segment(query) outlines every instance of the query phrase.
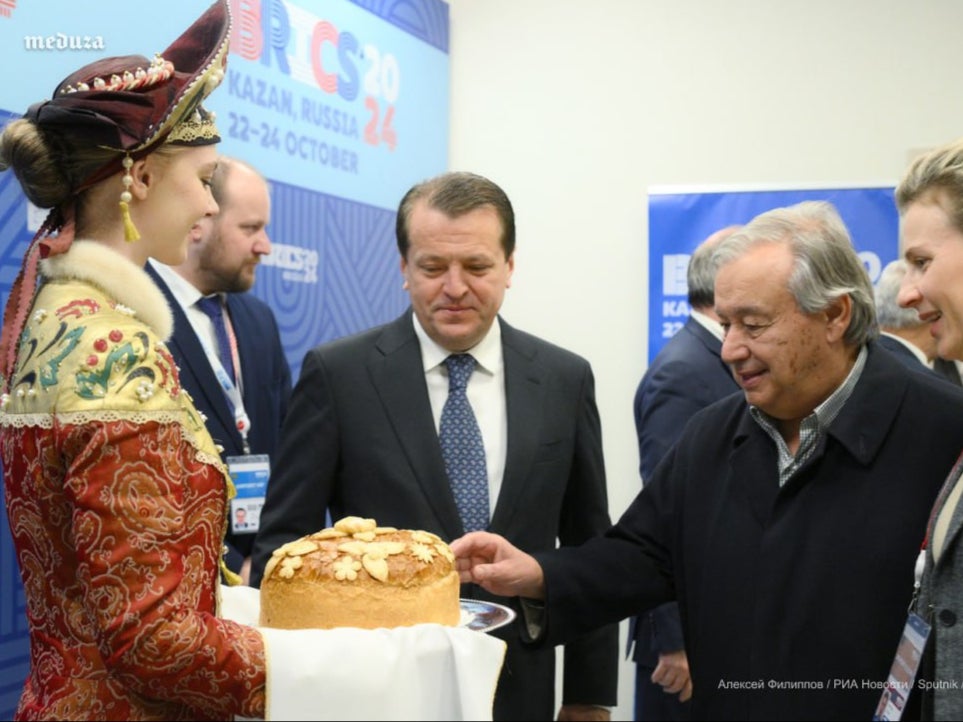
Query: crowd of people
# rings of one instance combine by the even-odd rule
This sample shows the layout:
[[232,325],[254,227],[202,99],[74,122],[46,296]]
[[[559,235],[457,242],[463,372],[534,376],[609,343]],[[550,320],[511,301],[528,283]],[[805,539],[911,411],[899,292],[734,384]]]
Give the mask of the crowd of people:
[[[453,544],[465,596],[510,605],[517,621],[494,632],[507,650],[490,705],[494,720],[608,720],[616,703],[620,620],[633,619],[637,719],[816,719],[963,718],[963,503],[963,387],[938,367],[963,357],[963,141],[951,142],[915,159],[896,188],[901,259],[886,269],[875,290],[835,207],[819,200],[773,209],[707,237],[689,261],[689,320],[644,373],[634,400],[642,489],[616,522],[611,522],[594,375],[589,360],[509,324],[500,311],[515,270],[515,210],[501,186],[473,172],[449,172],[414,184],[398,203],[395,234],[408,310],[383,325],[312,348],[294,385],[274,314],[250,292],[260,258],[271,252],[269,182],[248,162],[218,154],[219,131],[203,103],[223,79],[231,29],[228,2],[218,0],[160,55],[104,58],[75,71],[0,134],[0,168],[14,171],[27,198],[50,213],[27,250],[5,310],[0,349],[0,450],[7,512],[27,601],[30,664],[17,719],[225,719],[266,716],[270,680],[292,673],[323,633],[284,635],[284,653],[271,654],[271,633],[221,614],[222,585],[258,585],[273,550],[347,515],[435,533]],[[898,666],[904,685],[886,683]]]

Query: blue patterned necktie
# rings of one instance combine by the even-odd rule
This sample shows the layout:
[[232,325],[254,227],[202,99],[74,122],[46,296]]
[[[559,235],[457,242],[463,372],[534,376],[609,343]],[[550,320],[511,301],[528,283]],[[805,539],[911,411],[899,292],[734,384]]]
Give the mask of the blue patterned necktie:
[[475,358],[468,354],[450,355],[445,361],[449,375],[449,394],[442,411],[439,435],[442,453],[454,497],[466,532],[487,529],[489,521],[489,494],[485,452],[480,430],[466,393],[469,378],[476,364]]
[[237,382],[233,362],[233,356],[225,322],[220,298],[215,295],[200,298],[195,304],[212,320],[218,344],[218,355],[222,365],[232,382]]

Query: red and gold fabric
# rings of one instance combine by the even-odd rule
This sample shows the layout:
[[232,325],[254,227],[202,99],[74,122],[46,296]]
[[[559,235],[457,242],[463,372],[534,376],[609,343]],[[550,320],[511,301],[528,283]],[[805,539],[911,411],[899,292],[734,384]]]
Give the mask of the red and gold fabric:
[[234,715],[261,717],[264,711],[265,665],[263,638],[254,628],[218,618],[219,571],[230,481],[213,442],[187,393],[180,389],[177,370],[163,342],[173,325],[164,298],[141,269],[99,243],[76,241],[67,253],[42,262],[45,279],[25,324],[16,366],[0,404],[0,437],[7,511],[24,585],[31,642],[31,666],[17,714],[22,719],[232,719]]

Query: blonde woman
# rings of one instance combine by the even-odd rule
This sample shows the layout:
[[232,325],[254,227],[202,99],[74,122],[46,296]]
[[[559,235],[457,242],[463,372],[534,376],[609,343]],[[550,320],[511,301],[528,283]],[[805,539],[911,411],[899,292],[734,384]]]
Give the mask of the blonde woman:
[[[915,309],[936,340],[936,353],[942,358],[963,360],[963,185],[963,138],[936,149],[913,162],[896,189],[896,201],[900,214],[901,250],[908,266],[899,295],[899,304]],[[960,481],[963,464],[957,462],[938,497],[927,529],[924,572],[916,610],[931,627],[927,648],[920,673],[924,719],[963,720],[963,549],[960,545],[960,532],[963,525],[963,506],[960,502],[963,485]]]

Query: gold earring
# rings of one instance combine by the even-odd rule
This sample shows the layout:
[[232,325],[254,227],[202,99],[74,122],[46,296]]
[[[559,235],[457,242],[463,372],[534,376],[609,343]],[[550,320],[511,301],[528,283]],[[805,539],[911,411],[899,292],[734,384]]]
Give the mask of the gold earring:
[[121,194],[120,199],[120,206],[125,232],[125,240],[129,243],[140,239],[139,233],[134,225],[129,212],[129,203],[133,199],[129,189],[133,182],[131,171],[133,161],[130,155],[126,155],[122,162],[125,171],[122,180],[124,186],[124,190]]

